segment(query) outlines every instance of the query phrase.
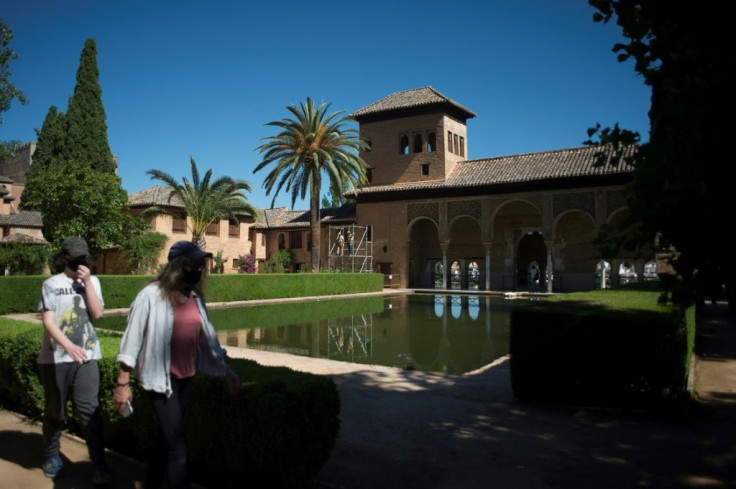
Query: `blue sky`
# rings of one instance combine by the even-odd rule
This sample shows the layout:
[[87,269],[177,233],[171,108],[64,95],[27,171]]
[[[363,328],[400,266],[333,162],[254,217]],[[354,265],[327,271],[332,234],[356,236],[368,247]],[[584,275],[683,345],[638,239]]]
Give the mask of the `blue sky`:
[[[144,173],[151,168],[165,171],[177,178],[190,176],[189,157],[193,156],[201,172],[212,169],[214,175],[245,179],[253,186],[248,200],[257,207],[270,207],[273,195],[267,197],[261,185],[267,172],[252,173],[262,157],[257,150],[263,138],[276,133],[264,124],[290,116],[286,107],[310,97],[330,104],[331,111],[353,112],[394,92],[430,86],[476,113],[468,123],[468,157],[472,159],[577,147],[587,138],[586,130],[597,122],[610,127],[616,122],[648,139],[649,89],[633,70],[633,62],[619,63],[611,47],[623,39],[617,26],[592,22],[593,9],[584,0],[466,1],[426,1],[318,2],[169,1],[135,0],[4,0],[0,18],[13,29],[14,38],[10,45],[21,57],[10,65],[11,81],[29,98],[29,105],[13,104],[0,125],[0,140],[35,140],[35,128],[40,128],[50,105],[64,112],[74,89],[80,55],[86,38],[95,38],[110,146],[118,161],[123,186],[130,194],[157,184]],[[274,205],[290,206],[290,196],[281,192]],[[308,202],[297,201],[296,209],[308,209]]]

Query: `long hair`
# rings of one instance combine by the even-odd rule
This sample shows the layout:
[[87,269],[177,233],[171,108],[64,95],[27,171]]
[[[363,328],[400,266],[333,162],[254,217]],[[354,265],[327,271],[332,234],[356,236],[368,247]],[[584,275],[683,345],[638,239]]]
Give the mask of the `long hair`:
[[79,257],[75,260],[71,258],[67,250],[59,249],[55,254],[52,259],[52,268],[55,273],[62,273],[69,264],[74,261],[81,263],[89,267],[89,262],[88,257]]
[[[183,257],[178,257],[166,264],[153,281],[158,283],[161,293],[173,306],[177,305],[176,298],[181,289],[183,283],[184,269],[184,264],[194,265],[199,262]],[[205,262],[202,273],[202,279],[191,289],[204,300],[203,289],[203,284],[207,274],[207,267]]]

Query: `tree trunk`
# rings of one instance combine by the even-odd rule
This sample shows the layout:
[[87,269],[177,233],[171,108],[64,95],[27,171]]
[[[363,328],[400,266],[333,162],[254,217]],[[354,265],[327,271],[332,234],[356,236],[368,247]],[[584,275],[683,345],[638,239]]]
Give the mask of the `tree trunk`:
[[205,251],[206,249],[206,241],[204,236],[200,235],[192,234],[192,240],[191,238],[192,243],[193,243],[198,246],[199,249]]
[[311,269],[314,274],[320,271],[320,248],[321,244],[320,213],[320,193],[321,179],[318,172],[313,181],[310,196],[310,227],[312,236],[311,265]]

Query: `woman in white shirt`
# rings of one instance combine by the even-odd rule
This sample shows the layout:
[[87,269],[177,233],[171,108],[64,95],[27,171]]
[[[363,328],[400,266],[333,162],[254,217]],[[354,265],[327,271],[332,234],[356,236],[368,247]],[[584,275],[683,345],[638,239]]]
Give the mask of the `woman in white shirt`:
[[154,452],[161,455],[160,459],[150,462],[146,487],[158,487],[166,474],[171,488],[190,488],[187,464],[187,449],[184,426],[184,417],[191,389],[191,381],[197,371],[216,376],[224,376],[232,393],[239,388],[240,382],[237,376],[225,361],[225,350],[221,348],[214,329],[208,318],[201,287],[207,259],[212,258],[212,254],[201,250],[192,242],[180,241],[171,246],[168,256],[168,262],[156,279],[139,292],[129,311],[126,328],[117,358],[120,367],[113,397],[115,407],[123,413],[127,403],[131,402],[130,375],[133,370],[155,411],[159,422],[159,449]]

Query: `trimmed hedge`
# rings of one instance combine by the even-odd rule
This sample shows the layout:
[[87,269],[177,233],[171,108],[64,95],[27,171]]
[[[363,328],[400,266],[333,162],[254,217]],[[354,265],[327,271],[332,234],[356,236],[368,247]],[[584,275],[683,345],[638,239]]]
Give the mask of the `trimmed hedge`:
[[[294,371],[281,367],[265,367],[248,360],[229,359],[228,363],[241,376],[242,388],[234,396],[230,396],[223,378],[196,375],[188,413],[187,430],[192,478],[207,487],[233,488],[242,486],[243,479],[257,486],[280,488],[309,488],[329,456],[339,431],[340,402],[336,386],[331,378]],[[42,418],[43,394],[35,359],[41,346],[41,325],[0,318],[0,404],[34,419]],[[151,459],[157,422],[153,410],[133,377],[131,384],[134,392],[134,414],[127,418],[122,418],[112,405],[112,389],[117,377],[117,365],[114,358],[119,348],[120,338],[99,333],[104,358],[100,362],[100,403],[105,429],[105,443],[107,447],[144,461]],[[68,427],[71,432],[81,434],[80,422],[69,405]]]
[[[208,276],[205,290],[207,302],[228,302],[261,299],[337,295],[379,291],[383,290],[383,275],[375,273],[301,273],[297,274],[238,274],[228,275],[214,274]],[[15,313],[27,313],[37,311],[42,283],[49,276],[1,276],[0,281],[0,315]],[[106,309],[128,308],[141,288],[153,278],[152,276],[118,275],[99,275]]]
[[677,308],[657,305],[655,293],[647,303],[655,307],[622,309],[601,303],[565,300],[529,302],[513,308],[511,314],[510,363],[513,393],[522,401],[537,401],[596,407],[654,409],[675,405],[688,396],[687,383],[694,339],[695,317],[692,309],[683,313]]

